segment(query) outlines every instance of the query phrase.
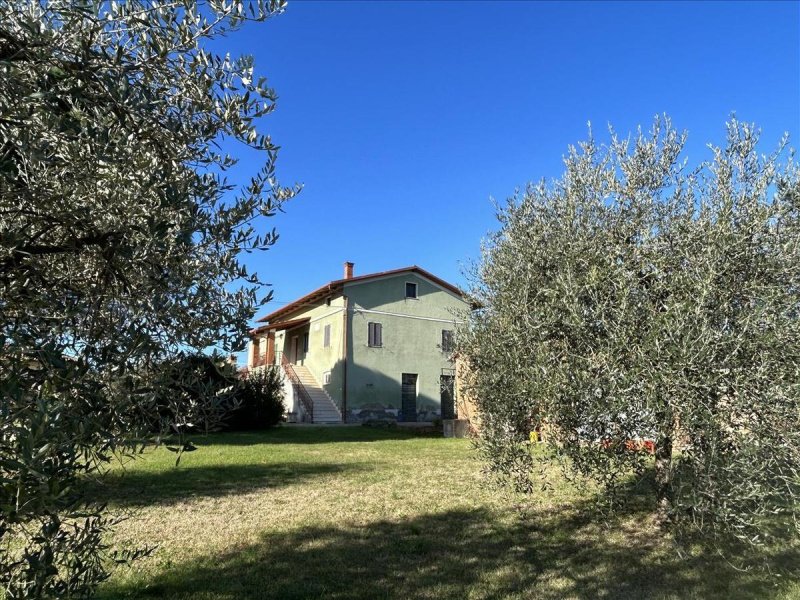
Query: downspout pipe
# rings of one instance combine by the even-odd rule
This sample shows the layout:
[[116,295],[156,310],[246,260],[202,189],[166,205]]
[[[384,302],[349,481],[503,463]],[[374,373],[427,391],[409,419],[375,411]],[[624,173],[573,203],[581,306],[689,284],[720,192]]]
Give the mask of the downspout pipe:
[[348,304],[349,304],[347,296],[343,294],[344,309],[343,312],[343,364],[342,387],[342,405],[341,409],[342,413],[342,419],[343,423],[347,423],[347,373],[348,351]]

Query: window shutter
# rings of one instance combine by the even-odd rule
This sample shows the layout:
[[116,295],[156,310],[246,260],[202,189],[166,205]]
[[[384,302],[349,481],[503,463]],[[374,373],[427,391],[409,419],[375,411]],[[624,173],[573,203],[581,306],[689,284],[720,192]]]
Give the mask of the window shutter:
[[324,347],[330,347],[331,329],[331,325],[329,324],[324,326]]
[[382,346],[382,326],[380,323],[370,322],[368,324],[368,345],[372,347],[378,347]]

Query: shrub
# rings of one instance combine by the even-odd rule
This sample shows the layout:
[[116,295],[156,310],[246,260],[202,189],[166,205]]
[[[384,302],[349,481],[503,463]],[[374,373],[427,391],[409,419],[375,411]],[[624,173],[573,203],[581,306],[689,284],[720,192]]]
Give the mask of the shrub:
[[227,416],[222,426],[223,431],[242,431],[267,429],[273,427],[282,421],[286,408],[284,403],[283,384],[283,377],[279,367],[267,367],[251,373],[243,380],[239,384],[235,392],[236,405]]

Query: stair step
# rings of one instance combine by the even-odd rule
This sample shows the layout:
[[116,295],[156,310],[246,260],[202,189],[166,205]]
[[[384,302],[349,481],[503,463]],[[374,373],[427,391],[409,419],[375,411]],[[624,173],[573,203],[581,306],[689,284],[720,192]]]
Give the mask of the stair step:
[[319,384],[311,372],[305,367],[301,365],[293,365],[294,371],[302,386],[305,390],[313,405],[313,422],[325,424],[337,424],[342,422],[341,414],[326,391]]

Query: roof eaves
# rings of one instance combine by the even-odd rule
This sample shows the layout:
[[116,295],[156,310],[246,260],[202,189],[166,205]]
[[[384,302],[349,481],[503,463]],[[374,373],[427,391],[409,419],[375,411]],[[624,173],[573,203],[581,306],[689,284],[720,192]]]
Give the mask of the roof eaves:
[[415,272],[419,274],[458,296],[465,298],[465,294],[457,287],[416,265],[412,266],[350,278],[351,279],[340,279],[331,283],[345,285],[343,284],[361,283],[371,279],[394,276],[407,272]]
[[317,299],[329,294],[340,292],[344,285],[357,284],[373,279],[398,275],[405,272],[415,272],[429,279],[445,289],[466,300],[468,296],[455,286],[416,265],[412,266],[354,277],[332,281],[318,288],[285,306],[257,320],[257,322],[268,322],[299,309]]
[[267,315],[256,320],[256,322],[269,322],[283,315],[288,314],[305,306],[329,294],[337,292],[335,282],[331,282],[316,289],[281,308],[278,309]]

